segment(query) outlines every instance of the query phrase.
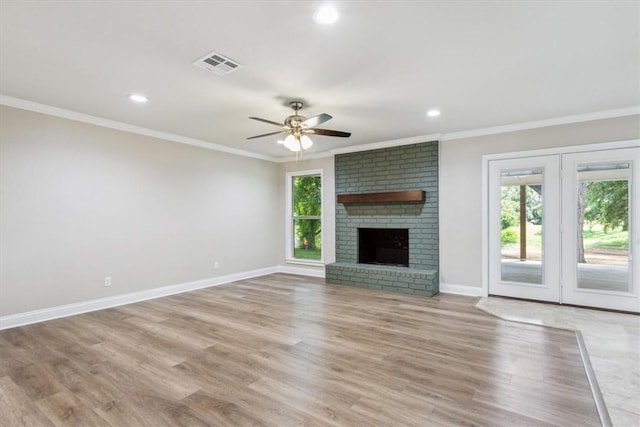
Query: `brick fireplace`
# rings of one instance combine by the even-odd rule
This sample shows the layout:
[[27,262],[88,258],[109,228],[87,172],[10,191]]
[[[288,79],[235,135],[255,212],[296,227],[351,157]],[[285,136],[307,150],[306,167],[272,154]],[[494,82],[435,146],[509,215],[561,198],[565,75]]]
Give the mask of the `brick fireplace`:
[[[438,216],[438,141],[417,144],[339,155],[335,156],[336,192],[338,202],[336,206],[336,263],[326,265],[326,279],[328,283],[350,285],[397,292],[431,296],[439,291],[438,271],[439,255]],[[363,252],[359,245],[362,241],[362,230],[378,230],[380,246],[375,254]],[[398,232],[389,230],[406,230],[406,239]],[[378,255],[383,256],[383,261],[375,260]],[[405,244],[407,260],[403,259],[404,249]],[[390,261],[384,261],[385,255]]]

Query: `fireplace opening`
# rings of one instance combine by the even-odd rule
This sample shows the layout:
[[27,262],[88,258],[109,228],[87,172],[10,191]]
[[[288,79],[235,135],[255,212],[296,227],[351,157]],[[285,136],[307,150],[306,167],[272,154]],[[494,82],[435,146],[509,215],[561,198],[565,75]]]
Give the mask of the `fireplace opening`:
[[368,228],[358,228],[358,262],[360,263],[409,267],[409,242],[408,229],[390,229]]

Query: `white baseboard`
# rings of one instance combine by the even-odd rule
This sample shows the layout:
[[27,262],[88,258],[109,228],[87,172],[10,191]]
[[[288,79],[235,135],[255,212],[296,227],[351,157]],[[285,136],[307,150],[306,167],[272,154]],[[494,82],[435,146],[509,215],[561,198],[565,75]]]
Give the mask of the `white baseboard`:
[[282,273],[307,276],[322,278],[325,278],[325,274],[324,265],[322,269],[314,268],[309,268],[287,265],[280,265],[276,268],[278,268],[278,272]]
[[483,289],[480,287],[475,287],[463,285],[440,283],[439,288],[440,292],[444,293],[461,295],[472,296],[483,296]]
[[[275,273],[282,273],[325,278],[325,269],[309,268],[287,265],[279,265],[265,268],[168,286],[92,300],[0,317],[0,330],[21,326],[94,311],[152,299],[219,285]],[[483,288],[460,285],[440,283],[440,292],[445,293],[473,296],[483,296]]]
[[133,303],[190,291],[214,286],[275,273],[279,271],[279,267],[274,267],[265,268],[184,283],[103,298],[44,309],[37,310],[0,317],[0,330],[11,328],[74,315]]

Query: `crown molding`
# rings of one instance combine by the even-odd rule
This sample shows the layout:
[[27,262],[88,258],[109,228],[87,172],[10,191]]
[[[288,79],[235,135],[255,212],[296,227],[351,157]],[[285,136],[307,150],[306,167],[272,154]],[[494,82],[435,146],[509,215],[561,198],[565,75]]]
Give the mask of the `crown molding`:
[[[430,141],[444,141],[462,139],[496,134],[513,132],[538,128],[569,124],[636,115],[640,115],[640,106],[633,106],[624,108],[567,116],[535,121],[498,126],[465,131],[437,134],[433,134],[394,140],[385,141],[331,150],[327,151],[332,155],[341,154],[407,145]],[[288,159],[284,161],[290,161],[290,157]]]
[[635,115],[640,115],[640,106],[633,106],[624,108],[608,110],[597,112],[566,116],[536,121],[506,125],[443,134],[441,139],[442,141],[463,139],[482,136],[504,133],[547,127],[591,121],[614,118]]
[[5,105],[11,107],[44,114],[113,129],[179,143],[241,156],[274,162],[278,160],[276,158],[209,142],[142,127],[73,111],[0,94],[0,105]]
[[640,106],[636,106],[554,118],[471,130],[438,134],[432,134],[394,140],[383,141],[318,152],[297,157],[293,156],[273,157],[200,140],[133,125],[34,102],[0,94],[0,104],[16,108],[54,116],[123,131],[226,153],[278,163],[283,163],[332,157],[338,154],[342,154],[408,145],[431,141],[441,141],[456,140],[547,127],[635,115],[640,115]]
[[401,139],[384,141],[371,143],[337,149],[329,150],[332,155],[343,154],[387,148],[414,144],[432,141],[439,141],[441,138],[441,134],[431,134],[429,135],[425,135]]

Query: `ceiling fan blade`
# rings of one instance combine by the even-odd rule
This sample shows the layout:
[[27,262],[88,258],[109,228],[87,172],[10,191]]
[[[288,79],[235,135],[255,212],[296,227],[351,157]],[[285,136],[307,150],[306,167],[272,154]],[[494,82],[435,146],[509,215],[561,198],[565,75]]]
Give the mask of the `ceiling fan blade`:
[[281,123],[265,119],[254,117],[248,117],[251,119],[266,123],[281,127],[286,127]]
[[248,137],[245,139],[254,139],[263,137],[270,136],[283,133],[288,133],[288,131],[275,131],[277,132],[273,132],[265,134],[258,135],[256,136]]
[[307,129],[306,128],[305,133],[310,133],[318,135],[330,136],[337,137],[348,137],[352,134],[348,132],[339,131],[324,129],[319,129],[315,128],[313,129]]
[[303,122],[301,124],[303,127],[310,128],[317,126],[333,118],[332,117],[332,116],[328,114],[324,113],[311,117],[307,119]]

